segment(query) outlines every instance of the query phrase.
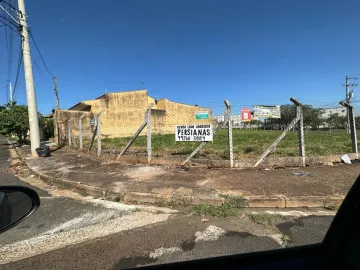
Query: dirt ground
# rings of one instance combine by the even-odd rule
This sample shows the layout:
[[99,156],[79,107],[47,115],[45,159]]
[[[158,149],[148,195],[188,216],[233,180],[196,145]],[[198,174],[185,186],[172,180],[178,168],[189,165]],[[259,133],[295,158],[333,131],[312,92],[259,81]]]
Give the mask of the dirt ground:
[[219,194],[230,194],[240,196],[270,196],[274,195],[295,196],[312,196],[345,195],[359,175],[360,171],[360,163],[350,165],[338,164],[331,166],[320,165],[322,166],[269,169],[214,169],[193,167],[184,169],[179,167],[145,166],[128,165],[101,161],[73,151],[69,151],[65,148],[54,152],[51,157],[36,159],[27,158],[26,162],[30,168],[50,176],[103,188],[117,192],[134,192],[166,194],[171,194],[175,192],[186,193],[191,196],[195,191],[199,194],[207,194],[215,192]]

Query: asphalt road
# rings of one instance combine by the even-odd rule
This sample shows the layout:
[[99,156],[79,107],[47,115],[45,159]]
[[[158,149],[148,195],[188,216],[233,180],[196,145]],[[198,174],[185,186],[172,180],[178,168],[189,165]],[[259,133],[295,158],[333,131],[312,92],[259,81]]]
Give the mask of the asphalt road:
[[254,213],[249,210],[230,219],[221,219],[210,217],[198,217],[187,213],[167,214],[166,209],[150,210],[146,207],[126,205],[90,199],[79,199],[55,188],[40,184],[32,178],[22,180],[6,173],[9,162],[8,146],[5,139],[0,139],[0,181],[2,185],[9,184],[32,186],[41,196],[41,206],[35,214],[16,227],[2,234],[0,244],[0,269],[121,269],[143,265],[164,263],[256,251],[283,248],[290,246],[302,245],[321,242],[333,218],[332,213],[320,211],[308,212],[304,211],[277,213],[262,211]]
[[[247,219],[226,221],[218,220],[211,220],[205,223],[195,218],[182,216],[163,223],[127,231],[71,246],[35,256],[1,266],[0,269],[121,269],[151,264],[157,264],[217,256],[273,249],[284,248],[276,239],[272,231],[257,225],[249,223]],[[278,225],[283,231],[289,239],[291,246],[310,244],[321,241],[333,217],[303,217],[284,222]],[[258,226],[258,235],[253,234],[248,231],[254,230],[253,226]],[[245,223],[237,227],[238,231],[230,231],[231,227],[235,227],[241,223]],[[227,222],[233,223],[230,227]]]

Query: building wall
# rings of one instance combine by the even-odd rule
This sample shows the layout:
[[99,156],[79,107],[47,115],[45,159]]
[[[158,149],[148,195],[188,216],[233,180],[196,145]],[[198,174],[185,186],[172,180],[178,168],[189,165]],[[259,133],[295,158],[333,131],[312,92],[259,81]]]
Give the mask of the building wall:
[[[152,110],[152,128],[154,133],[167,134],[171,134],[175,133],[175,125],[201,124],[212,124],[212,119],[211,110],[206,108],[173,102],[166,99],[162,99],[157,102],[156,109]],[[209,119],[196,119],[196,112],[200,111],[209,111]]]
[[[151,128],[153,133],[164,134],[175,133],[175,125],[198,124],[210,124],[212,120],[210,109],[173,102],[163,99],[156,101],[152,98],[148,96],[147,90],[141,90],[137,91],[116,93],[109,93],[97,99],[82,102],[91,106],[91,112],[94,118],[99,112],[103,110],[100,119],[102,136],[111,138],[118,137],[128,137],[133,135],[138,129],[145,119],[145,114],[151,103],[154,103],[151,113]],[[209,119],[196,120],[196,114],[199,111],[209,111]],[[146,135],[146,128],[145,128],[140,135]]]
[[113,93],[106,94],[104,98],[83,102],[90,105],[95,118],[99,112],[103,110],[100,118],[101,128],[101,134],[110,138],[115,137],[132,136],[143,122],[145,113],[149,105],[147,90]]
[[68,125],[67,120],[71,121],[72,132],[73,136],[78,136],[79,132],[79,120],[82,115],[86,115],[82,118],[83,132],[84,137],[90,137],[92,133],[93,129],[90,123],[92,116],[91,112],[78,111],[68,110],[56,110],[54,114],[54,134],[56,142],[60,142],[59,137],[64,139],[68,137]]
[[336,114],[336,113],[340,116],[345,116],[347,115],[346,110],[344,107],[341,107],[337,108],[329,108],[322,110],[322,118],[326,119],[327,118],[332,114]]

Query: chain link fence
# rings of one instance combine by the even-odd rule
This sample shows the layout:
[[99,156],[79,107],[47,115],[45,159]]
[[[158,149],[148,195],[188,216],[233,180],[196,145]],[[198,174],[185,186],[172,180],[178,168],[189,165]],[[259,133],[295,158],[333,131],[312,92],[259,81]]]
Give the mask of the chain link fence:
[[[245,103],[218,102],[218,104],[202,107],[176,103],[162,104],[160,100],[150,104],[145,108],[134,107],[131,111],[123,111],[111,112],[103,110],[95,113],[78,111],[56,111],[56,124],[58,143],[89,151],[94,151],[99,155],[108,154],[115,159],[121,160],[124,156],[142,157],[150,162],[155,159],[177,160],[184,164],[189,161],[208,161],[213,160],[228,161],[231,167],[234,161],[249,158],[257,159],[259,163],[268,156],[279,157],[320,156],[355,152],[353,139],[348,119],[348,108],[337,103],[329,104],[299,102],[295,100],[282,104],[260,103],[269,106],[280,105],[281,118],[255,118],[250,116],[245,120],[245,112],[253,114],[255,104]],[[179,126],[196,125],[203,127],[212,126],[213,140],[208,142],[192,141],[178,141],[175,128]],[[357,145],[359,145],[360,107],[355,104],[353,110],[357,136]]]

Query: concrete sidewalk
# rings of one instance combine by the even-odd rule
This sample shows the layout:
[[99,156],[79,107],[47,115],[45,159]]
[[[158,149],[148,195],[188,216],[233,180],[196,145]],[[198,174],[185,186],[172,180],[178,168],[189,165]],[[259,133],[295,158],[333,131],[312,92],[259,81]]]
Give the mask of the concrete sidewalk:
[[112,200],[122,200],[126,202],[160,203],[182,203],[199,204],[204,203],[219,204],[223,203],[225,195],[241,197],[248,207],[331,207],[339,205],[353,183],[359,175],[360,169],[360,163],[350,165],[338,164],[331,166],[318,166],[302,168],[288,168],[264,170],[252,169],[239,170],[235,169],[213,169],[192,167],[186,170],[174,167],[142,166],[120,164],[101,161],[67,148],[63,148],[53,152],[51,157],[35,159],[27,157],[27,151],[19,147],[18,151],[29,168],[32,172],[48,183],[63,188],[72,189],[84,195],[90,195],[98,197],[105,197]]

